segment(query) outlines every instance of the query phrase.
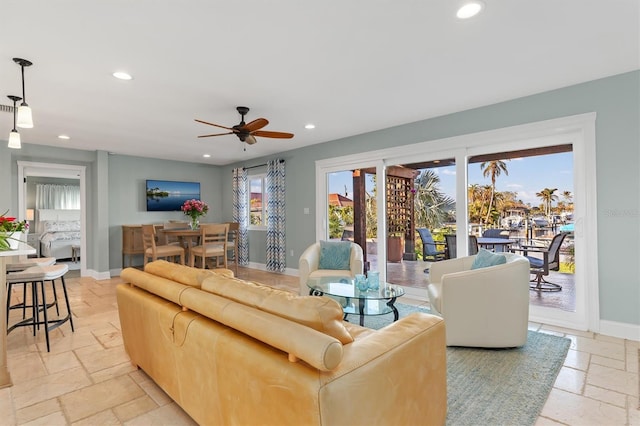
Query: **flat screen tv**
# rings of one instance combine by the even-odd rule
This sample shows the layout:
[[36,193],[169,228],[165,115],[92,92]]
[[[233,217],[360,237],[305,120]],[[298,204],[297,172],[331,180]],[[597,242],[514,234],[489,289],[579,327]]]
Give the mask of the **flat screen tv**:
[[181,207],[186,200],[195,199],[200,199],[200,182],[185,182],[158,180],[146,180],[146,203],[147,211],[180,211]]

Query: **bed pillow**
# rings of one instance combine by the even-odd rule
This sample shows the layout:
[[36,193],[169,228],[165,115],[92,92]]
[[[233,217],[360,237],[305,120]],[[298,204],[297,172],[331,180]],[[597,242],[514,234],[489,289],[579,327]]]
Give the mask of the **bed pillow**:
[[506,263],[506,257],[503,255],[494,253],[482,248],[480,248],[472,265],[470,269],[476,269],[504,264]]
[[320,241],[320,257],[318,269],[333,270],[349,270],[350,268],[351,242],[347,241]]
[[41,233],[59,232],[80,231],[80,220],[64,221],[51,221],[47,220],[41,222]]

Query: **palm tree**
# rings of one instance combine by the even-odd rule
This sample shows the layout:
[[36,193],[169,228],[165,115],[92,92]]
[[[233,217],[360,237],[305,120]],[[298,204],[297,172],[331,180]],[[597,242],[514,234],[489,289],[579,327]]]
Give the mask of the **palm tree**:
[[491,195],[489,201],[489,209],[488,207],[485,223],[489,223],[489,218],[491,214],[493,206],[496,180],[500,175],[503,171],[507,176],[508,174],[507,166],[505,162],[500,160],[494,160],[492,161],[482,162],[480,166],[484,177],[490,177],[491,181]]
[[441,227],[448,217],[447,211],[453,207],[455,201],[440,190],[440,178],[433,170],[427,169],[421,172],[414,182],[416,192],[414,196],[414,202],[416,218],[416,227],[426,227],[430,229]]
[[551,206],[552,202],[557,200],[558,196],[553,193],[558,190],[556,188],[552,189],[548,188],[544,188],[543,190],[535,194],[542,200],[545,214],[548,217],[551,213]]
[[571,191],[566,190],[562,192],[562,196],[566,203],[567,209],[568,210],[573,210],[573,195]]

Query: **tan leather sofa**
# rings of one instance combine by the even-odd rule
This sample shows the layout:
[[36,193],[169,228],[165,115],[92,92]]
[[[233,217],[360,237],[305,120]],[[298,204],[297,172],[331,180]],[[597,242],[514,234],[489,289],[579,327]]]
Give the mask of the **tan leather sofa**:
[[477,255],[458,258],[433,263],[430,268],[429,279],[430,283],[427,288],[432,313],[442,315],[446,323],[446,346],[491,347],[514,347],[523,346],[527,340],[529,305],[529,262],[525,257],[511,253],[498,253],[506,257],[506,263],[478,269],[470,269]]
[[363,425],[367,424],[444,425],[447,410],[445,333],[444,322],[435,316],[415,312],[380,330],[372,330],[342,321],[342,311],[338,303],[326,297],[302,296],[235,278],[230,270],[205,271],[160,260],[148,264],[143,271],[127,267],[121,274],[124,283],[117,286],[117,298],[124,345],[133,363],[142,369],[200,425]]
[[362,247],[358,243],[351,242],[349,270],[319,269],[321,253],[321,246],[320,242],[316,242],[308,247],[301,255],[299,259],[299,271],[300,295],[309,295],[309,289],[307,282],[309,278],[331,277],[342,276],[348,276],[355,277],[356,274],[362,274],[364,267],[364,256]]

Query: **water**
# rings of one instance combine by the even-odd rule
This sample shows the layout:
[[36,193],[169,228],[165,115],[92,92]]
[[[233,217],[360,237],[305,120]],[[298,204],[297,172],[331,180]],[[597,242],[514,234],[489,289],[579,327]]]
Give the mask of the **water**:
[[170,194],[165,197],[147,195],[147,211],[180,211],[182,206],[186,200],[194,199],[199,197],[199,194],[188,194],[182,193],[178,194]]

